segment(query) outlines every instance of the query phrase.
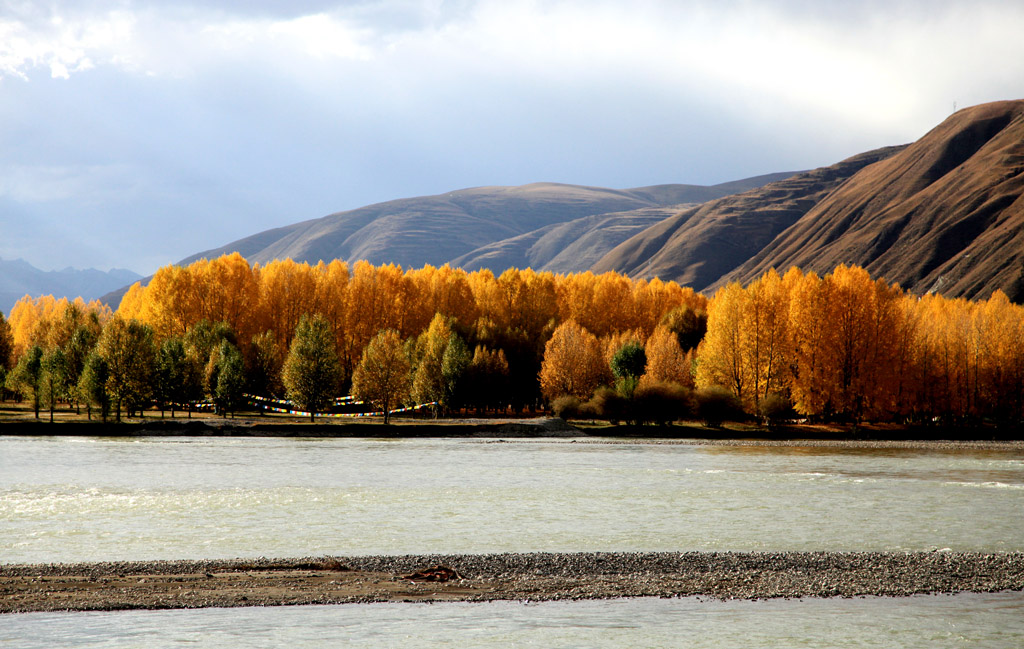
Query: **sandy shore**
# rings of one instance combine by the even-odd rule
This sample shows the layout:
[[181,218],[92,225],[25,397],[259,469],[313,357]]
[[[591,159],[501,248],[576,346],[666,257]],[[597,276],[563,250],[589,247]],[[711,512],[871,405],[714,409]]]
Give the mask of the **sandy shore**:
[[[987,592],[1024,589],[1024,553],[812,553],[601,553],[390,556],[273,560],[179,561],[27,565],[0,565],[0,613],[35,611],[149,609],[420,601],[567,600],[646,596],[673,597],[704,595],[720,599],[739,598],[901,596],[924,593]],[[410,574],[438,565],[452,568],[459,575],[447,581],[432,581]]]

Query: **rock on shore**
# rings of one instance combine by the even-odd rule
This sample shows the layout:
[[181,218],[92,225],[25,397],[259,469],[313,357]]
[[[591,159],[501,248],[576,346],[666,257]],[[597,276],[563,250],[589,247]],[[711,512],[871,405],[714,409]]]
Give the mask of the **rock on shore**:
[[[750,553],[613,553],[513,553],[482,555],[417,555],[204,561],[116,562],[76,564],[0,565],[0,613],[65,610],[110,610],[140,608],[177,608],[398,601],[564,600],[646,596],[673,597],[704,595],[722,599],[737,598],[903,596],[924,593],[988,592],[1024,589],[1024,553],[850,553],[844,552]],[[459,577],[446,582],[420,581],[403,577],[432,566],[450,566]]]

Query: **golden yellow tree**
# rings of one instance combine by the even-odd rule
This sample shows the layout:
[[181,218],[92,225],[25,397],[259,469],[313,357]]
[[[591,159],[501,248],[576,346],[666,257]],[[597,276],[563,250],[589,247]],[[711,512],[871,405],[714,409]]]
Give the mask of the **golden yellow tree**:
[[647,341],[645,348],[647,359],[646,373],[641,379],[640,383],[641,387],[655,383],[673,382],[690,388],[694,387],[692,372],[681,349],[676,336],[666,326],[658,326]]
[[317,280],[313,271],[307,264],[299,264],[290,259],[273,261],[259,270],[259,297],[258,301],[260,329],[272,331],[275,337],[284,348],[290,347],[292,339],[302,316],[317,313]]
[[352,394],[358,398],[370,403],[382,411],[385,424],[389,423],[392,410],[408,398],[411,382],[410,363],[403,349],[402,340],[397,331],[390,329],[378,333],[367,346],[353,376]]
[[556,328],[553,335],[546,345],[539,375],[541,391],[544,396],[550,400],[563,395],[569,395],[584,399],[589,398],[597,387],[605,380],[608,372],[600,344],[597,338],[574,321],[570,320]]
[[708,330],[698,350],[699,359],[696,377],[696,386],[702,389],[717,386],[725,387],[742,400],[747,400],[754,389],[748,369],[743,357],[744,319],[749,296],[740,284],[734,282],[718,290],[708,306]]
[[831,285],[825,283],[814,273],[804,274],[794,268],[787,272],[784,281],[789,287],[790,301],[790,329],[793,346],[792,374],[790,387],[795,409],[799,414],[815,416],[825,414],[830,392],[825,389],[826,382],[831,380],[831,367],[826,361],[832,344],[830,312],[832,301],[830,293]]
[[742,354],[750,381],[753,412],[758,412],[760,401],[773,393],[788,392],[790,371],[789,364],[792,354],[792,340],[789,329],[789,296],[780,276],[774,269],[770,269],[746,289],[748,296],[744,318],[745,325],[741,336]]

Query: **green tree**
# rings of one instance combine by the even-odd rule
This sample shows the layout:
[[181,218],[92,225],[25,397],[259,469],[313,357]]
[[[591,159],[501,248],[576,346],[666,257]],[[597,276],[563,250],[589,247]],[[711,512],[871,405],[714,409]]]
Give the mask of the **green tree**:
[[627,399],[632,397],[640,378],[646,370],[647,358],[643,345],[636,341],[630,341],[621,346],[613,355],[610,365],[613,374],[616,378],[619,390]]
[[335,395],[340,374],[340,368],[334,335],[329,323],[324,316],[318,314],[311,317],[304,315],[300,318],[283,368],[282,377],[288,398],[300,409],[310,412],[311,421],[315,421],[315,414],[326,409]]
[[49,421],[53,424],[55,408],[58,402],[66,397],[70,391],[69,372],[66,354],[59,346],[44,353],[41,362],[42,373],[40,386],[49,411]]
[[109,397],[107,393],[106,386],[109,375],[107,364],[104,358],[97,353],[93,352],[87,358],[78,382],[78,392],[87,406],[87,413],[90,420],[92,416],[92,407],[96,405],[100,410],[103,421],[106,422],[109,411]]
[[281,380],[281,374],[283,362],[283,354],[280,346],[273,332],[269,330],[260,334],[253,336],[246,365],[246,372],[247,390],[252,394],[266,397],[279,396],[284,392]]
[[408,398],[411,385],[411,369],[409,360],[403,349],[402,341],[397,331],[389,329],[379,333],[372,339],[363,352],[361,360],[354,373],[352,390],[354,396],[373,405],[383,411],[384,423],[388,424],[390,420],[390,411]]
[[431,409],[436,417],[445,398],[445,384],[443,372],[443,359],[453,332],[446,318],[440,314],[435,314],[427,330],[420,335],[416,343],[414,353],[417,360],[412,382],[412,397],[418,403],[432,403],[439,404]]
[[14,343],[12,330],[10,325],[1,311],[0,313],[0,369],[5,370],[11,369],[13,361],[13,357]]
[[125,405],[130,408],[141,407],[145,400],[151,396],[153,374],[156,361],[156,351],[153,339],[153,331],[150,327],[135,320],[126,320],[116,316],[107,325],[97,344],[97,351],[105,360],[108,368],[107,389],[110,398],[115,406],[116,420],[120,422],[122,409]]
[[[68,394],[74,400],[77,411],[81,397],[75,388],[84,369],[86,361],[95,346],[98,339],[98,321],[95,326],[79,325],[74,331],[65,348],[67,371],[67,379],[69,390]],[[89,316],[95,316],[94,312]]]
[[222,340],[219,352],[217,380],[215,392],[215,400],[218,407],[225,415],[230,412],[232,416],[243,398],[245,381],[243,358],[239,349],[226,340]]
[[163,417],[165,407],[170,409],[172,419],[175,414],[175,407],[177,403],[183,403],[189,399],[186,394],[188,365],[190,361],[186,353],[184,343],[180,338],[173,337],[165,340],[160,347],[157,353],[156,370],[154,376],[154,396]]
[[35,419],[39,418],[41,398],[42,363],[43,349],[37,345],[33,345],[22,356],[7,378],[7,384],[10,389],[19,393],[24,397],[33,399]]
[[442,373],[444,389],[443,396],[441,403],[447,410],[460,407],[464,401],[465,385],[464,377],[472,360],[472,356],[466,344],[458,334],[453,332],[450,338],[442,360]]
[[183,372],[183,382],[181,388],[180,398],[183,402],[188,404],[188,418],[191,419],[194,403],[203,399],[204,395],[203,378],[203,368],[195,357],[189,354],[186,349],[186,354]]
[[201,384],[206,393],[212,397],[216,389],[217,356],[222,341],[227,340],[233,344],[237,343],[236,337],[230,326],[224,322],[213,322],[204,319],[199,321],[186,332],[183,341],[187,355],[195,359],[201,372]]

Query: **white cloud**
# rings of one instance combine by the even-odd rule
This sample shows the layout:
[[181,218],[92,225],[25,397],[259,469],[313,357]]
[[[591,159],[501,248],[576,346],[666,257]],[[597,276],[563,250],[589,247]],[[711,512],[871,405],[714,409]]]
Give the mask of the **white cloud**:
[[[304,74],[303,68],[317,68],[312,82],[337,63],[363,63],[371,70],[422,85],[498,74],[529,82],[584,84],[600,79],[608,83],[659,85],[685,92],[759,104],[766,100],[807,107],[852,120],[905,119],[921,111],[921,104],[963,87],[998,92],[1024,71],[1024,5],[995,1],[930,5],[890,3],[871,6],[871,11],[808,11],[806,7],[775,2],[599,2],[520,0],[482,0],[457,5],[453,11],[440,1],[360,2],[283,18],[185,6],[118,4],[115,9],[91,13],[66,6],[41,16],[0,18],[0,75],[28,77],[39,68],[60,79],[104,64],[153,74],[202,75],[206,69],[228,66],[243,74],[259,74],[261,65]],[[352,69],[344,67],[335,73],[340,78]],[[876,114],[883,104],[888,114]]]
[[109,218],[148,216],[139,223],[172,218],[182,243],[160,234],[142,248],[173,259],[254,231],[369,202],[478,184],[505,184],[543,180],[624,186],[665,182],[717,182],[760,173],[826,164],[873,147],[913,140],[946,116],[956,100],[960,106],[1024,95],[1024,4],[994,0],[901,0],[825,3],[808,0],[373,0],[282,3],[265,0],[75,0],[0,2],[0,198],[55,221],[80,213]]
[[59,14],[43,19],[30,20],[0,16],[0,77],[6,75],[28,79],[35,70],[41,68],[48,70],[53,78],[69,78],[70,74],[94,68],[96,60],[107,62],[117,60],[122,44],[133,40],[133,17],[126,12],[114,11],[105,14],[68,19]]

